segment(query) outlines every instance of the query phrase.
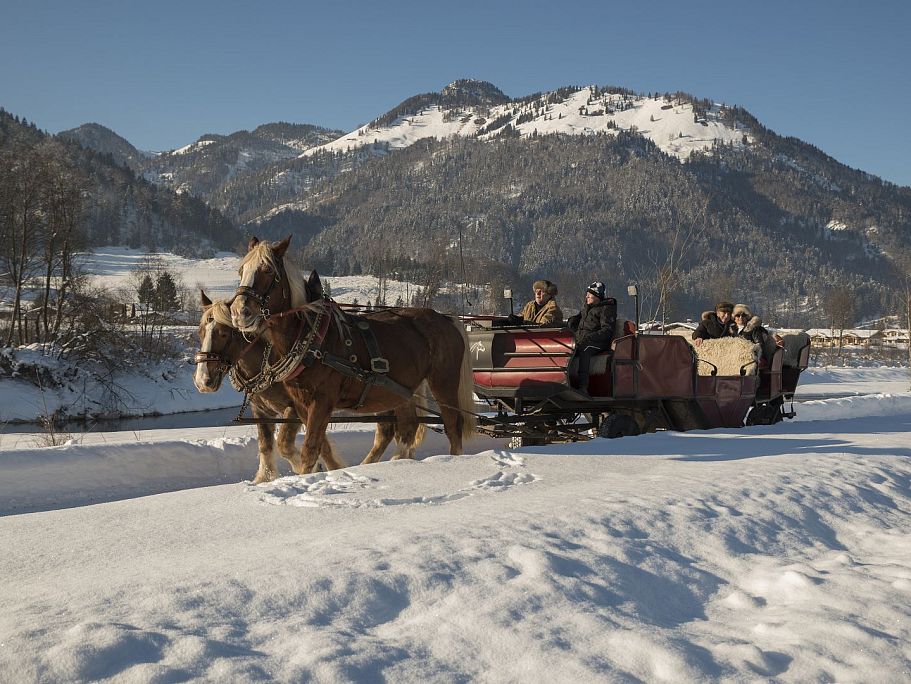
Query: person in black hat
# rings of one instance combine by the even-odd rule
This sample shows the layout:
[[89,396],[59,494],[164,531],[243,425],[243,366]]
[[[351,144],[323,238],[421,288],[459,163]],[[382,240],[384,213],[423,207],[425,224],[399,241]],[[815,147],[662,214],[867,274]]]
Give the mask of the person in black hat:
[[732,317],[734,306],[731,302],[721,301],[716,304],[714,312],[708,311],[703,313],[699,325],[691,335],[694,346],[700,346],[705,339],[716,339],[737,334],[737,327]]
[[585,302],[580,312],[568,319],[567,324],[575,332],[575,346],[574,355],[578,357],[577,389],[587,393],[589,380],[591,358],[596,354],[609,349],[615,333],[617,314],[617,304],[615,298],[607,297],[604,282],[596,281],[589,285],[585,293]]

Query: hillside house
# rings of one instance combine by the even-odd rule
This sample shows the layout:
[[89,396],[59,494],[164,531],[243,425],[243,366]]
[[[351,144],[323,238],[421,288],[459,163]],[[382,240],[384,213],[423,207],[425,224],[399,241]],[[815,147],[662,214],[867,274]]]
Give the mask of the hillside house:
[[845,329],[839,340],[839,331],[828,328],[821,329],[810,329],[806,331],[810,336],[812,345],[816,347],[827,348],[842,346],[852,346],[869,347],[881,345],[883,341],[883,331],[863,329]]
[[907,329],[893,328],[888,328],[882,331],[882,344],[888,346],[907,346],[909,343],[909,332]]

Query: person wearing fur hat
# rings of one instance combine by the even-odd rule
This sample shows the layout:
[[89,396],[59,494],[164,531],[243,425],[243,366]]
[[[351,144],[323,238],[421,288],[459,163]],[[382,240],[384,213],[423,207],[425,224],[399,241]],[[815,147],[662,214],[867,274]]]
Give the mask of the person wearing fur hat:
[[587,392],[590,372],[591,358],[596,354],[609,349],[614,336],[617,316],[617,303],[615,299],[607,296],[604,282],[594,281],[586,290],[584,303],[580,312],[568,319],[567,324],[575,333],[575,346],[574,355],[578,356],[577,388],[583,392]]
[[705,311],[698,326],[691,336],[694,346],[700,346],[705,339],[715,339],[736,335],[736,327],[732,317],[734,306],[731,302],[721,301],[716,304],[715,311]]
[[558,288],[551,280],[536,280],[533,285],[534,299],[526,304],[520,314],[521,321],[515,324],[522,325],[559,326],[563,323],[563,314],[556,302],[555,298],[558,293]]
[[736,334],[754,344],[759,344],[762,352],[762,358],[766,363],[770,363],[777,347],[783,346],[783,340],[778,336],[773,336],[763,327],[761,318],[755,316],[746,304],[737,304],[733,309],[733,317],[735,324]]

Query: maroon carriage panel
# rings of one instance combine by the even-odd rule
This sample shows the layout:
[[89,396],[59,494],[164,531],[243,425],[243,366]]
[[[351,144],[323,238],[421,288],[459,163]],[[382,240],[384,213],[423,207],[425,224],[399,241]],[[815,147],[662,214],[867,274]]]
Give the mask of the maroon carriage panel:
[[647,399],[685,397],[692,397],[694,389],[694,354],[686,340],[678,336],[641,335],[624,337],[615,342],[614,374],[614,397]]
[[745,376],[700,376],[697,380],[697,402],[705,417],[708,428],[727,427],[741,427],[754,399],[758,380],[754,374]]

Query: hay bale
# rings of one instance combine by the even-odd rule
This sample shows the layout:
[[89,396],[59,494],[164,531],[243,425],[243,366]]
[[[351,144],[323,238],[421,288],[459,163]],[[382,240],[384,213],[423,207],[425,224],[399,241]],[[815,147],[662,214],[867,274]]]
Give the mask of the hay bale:
[[761,351],[759,346],[739,337],[726,337],[724,338],[704,340],[700,346],[694,346],[698,358],[708,363],[698,363],[698,374],[707,376],[712,374],[713,369],[709,363],[717,367],[719,376],[739,376],[741,368],[746,366],[745,371],[747,375],[757,374],[758,364],[750,362],[758,361]]

